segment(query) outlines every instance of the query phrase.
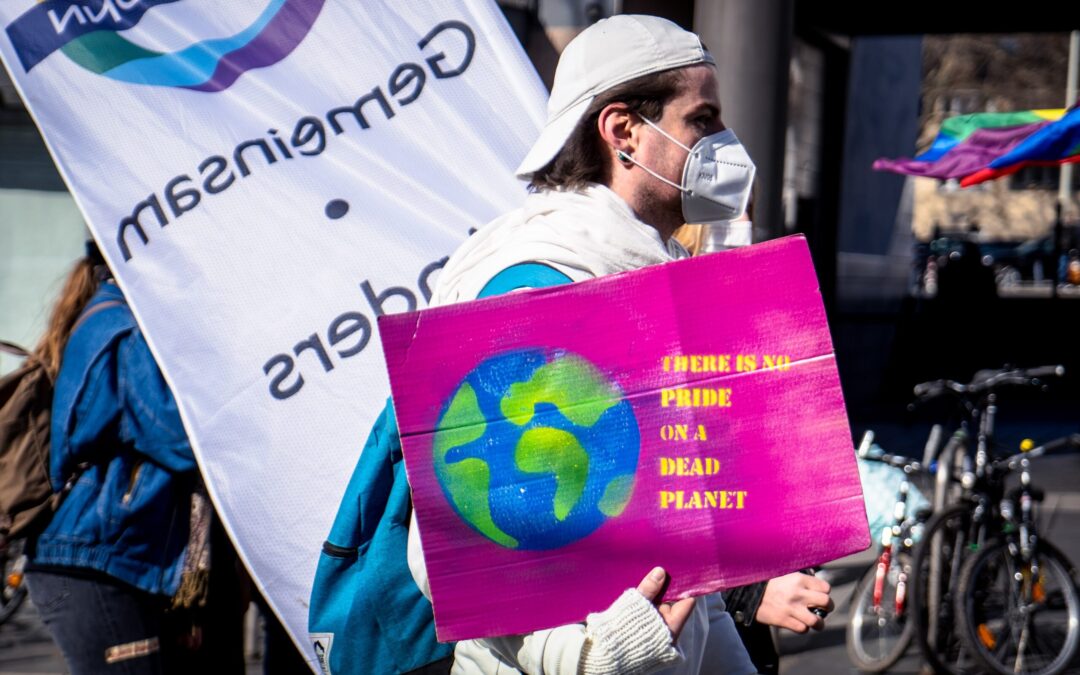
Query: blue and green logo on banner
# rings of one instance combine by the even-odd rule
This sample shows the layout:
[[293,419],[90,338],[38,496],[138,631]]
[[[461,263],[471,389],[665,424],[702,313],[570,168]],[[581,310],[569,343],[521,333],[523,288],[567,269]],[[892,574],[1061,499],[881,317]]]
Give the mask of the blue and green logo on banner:
[[216,92],[227,89],[246,71],[271,65],[285,58],[307,35],[326,0],[271,0],[253,23],[231,37],[201,40],[179,51],[167,53],[145,48],[120,33],[134,26],[154,7],[184,0],[48,0],[31,8],[5,29],[26,73],[58,51],[84,69],[121,82]]

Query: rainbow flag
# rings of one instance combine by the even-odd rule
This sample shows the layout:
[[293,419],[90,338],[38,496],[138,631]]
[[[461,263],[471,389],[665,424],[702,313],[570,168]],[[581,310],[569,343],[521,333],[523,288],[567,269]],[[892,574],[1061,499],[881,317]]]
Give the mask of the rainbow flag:
[[965,141],[955,146],[939,158],[932,161],[924,161],[916,159],[877,159],[873,165],[874,170],[890,171],[902,174],[929,177],[945,180],[953,178],[962,178],[982,169],[999,157],[1007,153],[1037,131],[1052,122],[1044,122],[1014,127],[979,129],[970,134]]
[[1009,152],[1029,136],[1064,115],[1065,109],[1042,109],[1001,113],[976,113],[949,118],[944,121],[937,136],[929,149],[913,158],[888,159],[884,157],[873,162],[873,169],[904,174],[944,179],[964,177],[985,167],[993,160]]
[[974,133],[982,129],[999,129],[1005,127],[1019,127],[1058,120],[1066,113],[1063,107],[1038,110],[1019,110],[1015,112],[987,112],[951,117],[941,123],[941,127],[929,150],[914,158],[921,162],[932,162],[939,159],[946,153],[965,141]]
[[1025,166],[1036,165],[1053,166],[1080,161],[1080,107],[1074,107],[1057,122],[1046,125],[1028,137],[1009,152],[993,160],[988,166],[962,179],[961,186],[966,187],[1014,173]]

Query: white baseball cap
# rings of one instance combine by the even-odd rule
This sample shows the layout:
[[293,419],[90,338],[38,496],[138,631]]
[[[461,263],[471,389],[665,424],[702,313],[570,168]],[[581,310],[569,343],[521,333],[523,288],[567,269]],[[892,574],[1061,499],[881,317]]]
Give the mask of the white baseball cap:
[[698,36],[663,18],[645,15],[617,15],[600,21],[585,29],[567,45],[559,59],[547,108],[547,121],[539,137],[517,169],[517,178],[528,180],[534,172],[544,167],[557,155],[597,95],[638,77],[701,63],[715,64],[713,57],[702,44]]

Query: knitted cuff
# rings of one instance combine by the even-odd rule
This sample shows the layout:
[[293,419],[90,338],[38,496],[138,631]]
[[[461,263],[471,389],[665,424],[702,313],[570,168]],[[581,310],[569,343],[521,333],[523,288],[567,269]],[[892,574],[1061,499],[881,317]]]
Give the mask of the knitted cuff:
[[656,608],[635,589],[628,589],[605,611],[589,615],[586,621],[586,638],[582,653],[579,672],[583,675],[641,675],[678,662],[682,659],[682,654],[672,643],[671,633]]

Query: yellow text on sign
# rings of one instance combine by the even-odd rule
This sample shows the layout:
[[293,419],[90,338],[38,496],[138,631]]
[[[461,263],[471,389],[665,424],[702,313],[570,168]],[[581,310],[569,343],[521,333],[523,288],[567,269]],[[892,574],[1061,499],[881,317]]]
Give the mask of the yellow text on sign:
[[684,490],[670,491],[664,490],[659,493],[661,509],[673,509],[677,510],[692,509],[744,509],[747,491],[743,490],[682,491]]
[[703,458],[699,457],[660,457],[660,476],[699,476],[716,475],[721,471],[721,462],[717,459],[710,457]]

